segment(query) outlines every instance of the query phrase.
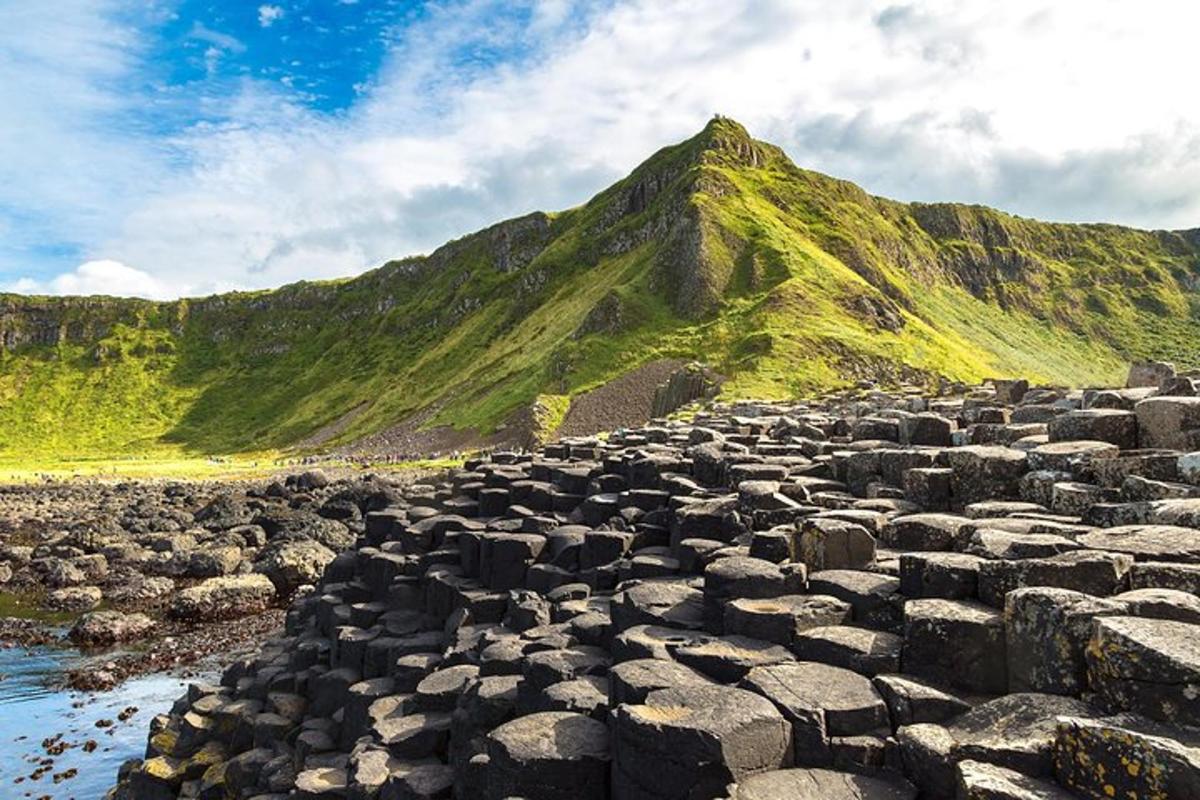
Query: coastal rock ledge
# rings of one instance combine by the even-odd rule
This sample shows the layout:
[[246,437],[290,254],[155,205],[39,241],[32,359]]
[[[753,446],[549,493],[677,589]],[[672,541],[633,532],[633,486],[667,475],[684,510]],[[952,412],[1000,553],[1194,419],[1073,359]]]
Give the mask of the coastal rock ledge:
[[190,617],[216,617],[226,601],[256,608],[276,591],[296,591],[283,635],[229,666],[215,685],[195,685],[152,724],[145,758],[123,766],[111,800],[370,800],[430,799],[743,800],[1037,800],[1200,797],[1200,453],[1200,396],[1186,375],[1156,383],[1140,373],[1130,389],[1079,392],[1004,381],[937,394],[861,389],[801,405],[741,403],[596,437],[559,440],[534,453],[495,453],[428,483],[405,486],[387,504],[345,509],[352,545],[309,534],[304,548],[261,554],[262,574],[207,582],[177,602]]

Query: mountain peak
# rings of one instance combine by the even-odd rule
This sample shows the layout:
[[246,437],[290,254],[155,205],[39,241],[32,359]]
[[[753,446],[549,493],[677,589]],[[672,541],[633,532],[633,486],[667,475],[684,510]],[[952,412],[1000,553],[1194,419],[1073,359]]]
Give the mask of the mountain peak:
[[716,113],[700,132],[699,137],[702,137],[719,145],[724,143],[753,141],[745,126],[733,119]]
[[[679,176],[696,167],[707,165],[722,167],[760,167],[788,159],[780,148],[754,139],[743,125],[728,117],[714,115],[699,132],[682,142],[664,147],[642,162],[625,180],[634,187],[635,193],[647,193],[637,187],[650,182],[649,194],[653,194]],[[645,203],[634,203],[635,208],[644,207]]]
[[731,118],[716,114],[698,134],[686,143],[701,161],[752,167],[760,167],[777,157],[783,155],[781,150],[771,145],[754,139],[742,124]]

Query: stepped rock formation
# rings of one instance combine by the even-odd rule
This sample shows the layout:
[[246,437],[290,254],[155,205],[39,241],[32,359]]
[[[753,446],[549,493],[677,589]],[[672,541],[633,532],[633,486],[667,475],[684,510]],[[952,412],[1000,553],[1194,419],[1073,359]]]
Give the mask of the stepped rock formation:
[[[1200,366],[1194,343],[1200,335],[1200,232],[1139,231],[1117,226],[1042,223],[975,206],[899,203],[869,195],[855,185],[798,168],[777,147],[754,140],[736,122],[717,117],[696,137],[656,153],[625,178],[576,209],[509,220],[447,244],[427,256],[397,260],[353,279],[163,303],[107,298],[0,297],[0,455],[28,457],[140,452],[162,445],[211,454],[294,446],[347,446],[360,441],[387,452],[529,442],[534,406],[555,407],[643,366],[670,360],[701,362],[724,380],[723,396],[783,399],[866,380],[959,380],[1017,376],[1077,385],[1115,384],[1132,360],[1169,360],[1186,369]],[[656,386],[647,386],[635,407],[651,407]],[[430,428],[445,436],[418,437]]]
[[[154,719],[145,759],[125,765],[112,800],[175,798],[344,800],[368,798],[738,800],[1102,800],[1115,797],[1184,800],[1200,794],[1200,453],[1161,448],[1166,441],[1200,447],[1200,386],[1189,378],[1166,378],[1157,386],[1084,393],[1006,381],[954,396],[859,391],[804,405],[745,403],[595,438],[567,438],[534,454],[496,453],[432,482],[394,492],[386,507],[363,495],[358,516],[339,515],[358,540],[328,563],[319,582],[291,604],[285,634],[226,669],[218,685],[193,685],[170,713]],[[341,504],[351,496],[336,484],[303,492],[304,502]]]

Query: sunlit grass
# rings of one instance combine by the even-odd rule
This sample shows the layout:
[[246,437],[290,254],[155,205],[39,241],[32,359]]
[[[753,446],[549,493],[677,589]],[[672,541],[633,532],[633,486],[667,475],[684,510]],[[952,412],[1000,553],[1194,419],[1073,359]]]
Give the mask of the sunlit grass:
[[252,454],[227,457],[208,457],[188,456],[170,452],[158,453],[152,451],[146,455],[132,456],[57,458],[32,456],[19,458],[0,457],[0,482],[15,483],[34,482],[48,477],[57,480],[73,478],[128,478],[132,479],[165,478],[197,480],[248,479],[265,477],[283,470],[287,462],[280,459],[277,454]]
[[44,480],[93,479],[157,479],[226,481],[264,479],[279,474],[311,468],[318,468],[350,474],[373,472],[401,473],[415,471],[436,471],[460,467],[465,458],[418,459],[395,462],[368,459],[356,460],[329,458],[307,464],[299,458],[275,453],[246,454],[224,457],[192,457],[173,455],[152,455],[102,458],[50,459],[0,459],[0,483],[30,483]]

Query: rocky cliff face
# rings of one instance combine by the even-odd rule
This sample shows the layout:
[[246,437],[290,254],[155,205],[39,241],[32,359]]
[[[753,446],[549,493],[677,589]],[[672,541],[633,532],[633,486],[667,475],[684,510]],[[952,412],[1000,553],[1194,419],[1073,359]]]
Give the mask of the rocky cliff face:
[[66,343],[87,344],[108,336],[115,321],[135,321],[137,314],[145,305],[139,301],[92,297],[26,298],[14,295],[0,296],[0,347],[7,351],[40,346],[51,347]]

